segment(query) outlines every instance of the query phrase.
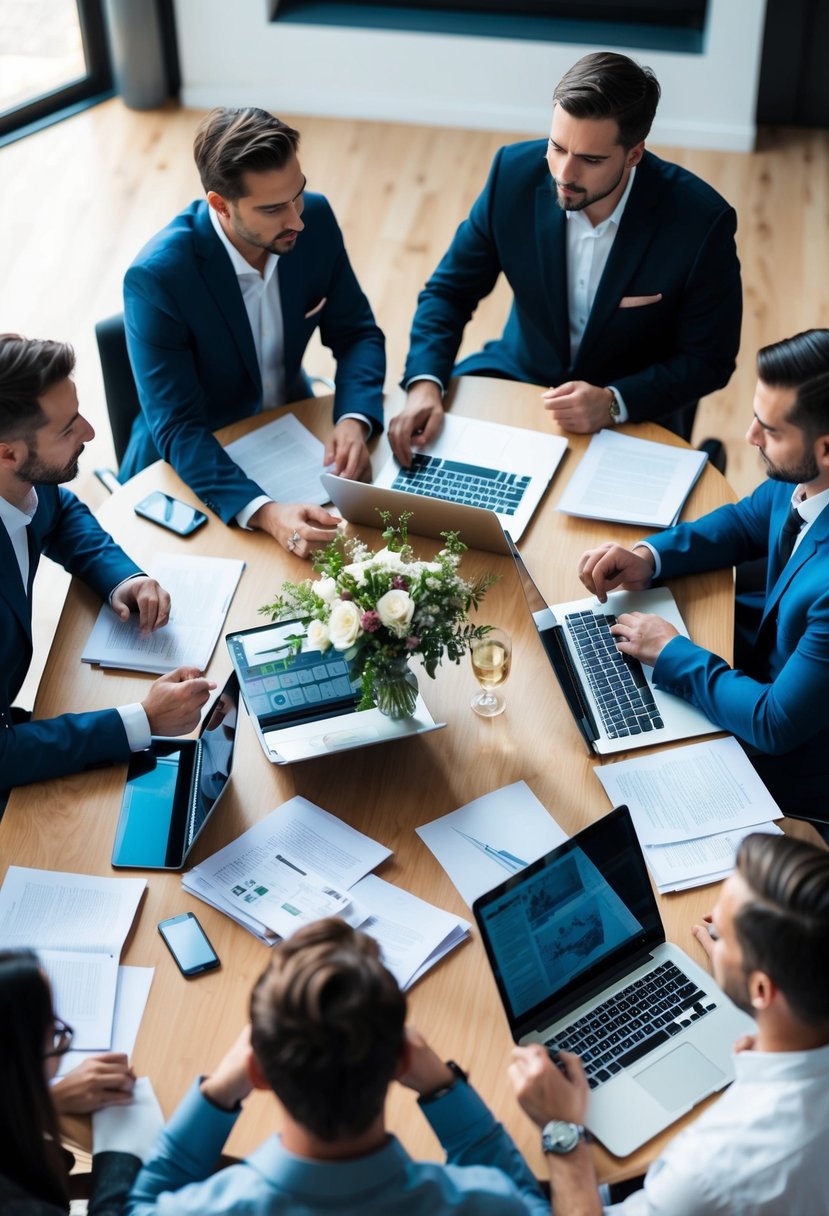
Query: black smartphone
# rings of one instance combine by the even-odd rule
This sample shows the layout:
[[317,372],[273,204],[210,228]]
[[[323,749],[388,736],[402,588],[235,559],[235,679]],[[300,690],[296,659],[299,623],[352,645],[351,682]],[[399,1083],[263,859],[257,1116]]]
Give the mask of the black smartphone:
[[135,513],[181,536],[188,536],[208,522],[208,516],[201,511],[160,491],[154,491],[134,506]]
[[220,962],[196,916],[191,911],[165,920],[158,924],[158,929],[182,974],[189,978],[220,967]]

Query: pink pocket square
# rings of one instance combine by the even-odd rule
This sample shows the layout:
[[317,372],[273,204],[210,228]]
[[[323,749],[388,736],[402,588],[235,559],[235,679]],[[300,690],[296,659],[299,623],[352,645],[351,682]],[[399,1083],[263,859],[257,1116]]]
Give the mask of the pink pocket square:
[[309,319],[318,314],[324,307],[327,302],[327,297],[323,297],[317,304],[304,314],[304,319]]
[[654,304],[662,301],[662,292],[654,295],[623,297],[620,301],[619,308],[636,308]]

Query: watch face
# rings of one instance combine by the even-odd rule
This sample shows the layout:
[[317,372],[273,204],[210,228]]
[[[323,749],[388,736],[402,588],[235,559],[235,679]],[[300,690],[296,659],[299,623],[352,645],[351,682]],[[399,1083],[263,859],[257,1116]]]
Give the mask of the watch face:
[[578,1125],[564,1121],[553,1121],[546,1125],[542,1133],[542,1148],[544,1152],[550,1152],[560,1154],[568,1153],[575,1149],[581,1138],[581,1129]]

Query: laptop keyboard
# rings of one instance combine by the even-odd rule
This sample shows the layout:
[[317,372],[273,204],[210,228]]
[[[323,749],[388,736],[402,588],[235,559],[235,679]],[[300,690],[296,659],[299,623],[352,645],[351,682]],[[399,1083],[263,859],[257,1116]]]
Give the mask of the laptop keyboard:
[[590,1088],[595,1089],[715,1008],[717,1002],[708,994],[704,993],[672,962],[668,961],[634,982],[587,1014],[559,1031],[545,1045],[552,1055],[562,1049],[578,1054],[584,1066]]
[[417,493],[421,495],[491,510],[501,515],[514,515],[530,482],[530,477],[448,460],[419,453],[413,455],[412,468],[399,470],[391,488]]
[[619,652],[609,627],[617,622],[615,617],[586,610],[567,614],[564,621],[579,656],[592,693],[597,703],[604,728],[609,738],[616,739],[665,728],[640,662]]

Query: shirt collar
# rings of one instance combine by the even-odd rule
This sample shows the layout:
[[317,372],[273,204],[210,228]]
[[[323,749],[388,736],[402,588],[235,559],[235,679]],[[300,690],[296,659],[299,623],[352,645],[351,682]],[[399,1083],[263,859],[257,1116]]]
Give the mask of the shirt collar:
[[29,525],[36,512],[38,504],[38,497],[33,485],[20,507],[14,506],[0,495],[0,518],[10,535]]
[[590,232],[596,236],[600,236],[604,234],[611,224],[619,226],[632,188],[636,172],[636,165],[631,170],[626,187],[611,215],[594,227],[582,211],[565,211],[565,216],[568,222],[574,222],[586,225]]
[[804,485],[798,485],[792,496],[792,504],[807,524],[813,524],[829,503],[829,488],[810,497],[805,497],[805,489]]
[[396,1137],[390,1135],[382,1148],[372,1153],[351,1160],[332,1162],[321,1162],[298,1156],[286,1150],[277,1136],[272,1136],[247,1158],[247,1164],[280,1188],[297,1195],[330,1200],[331,1195],[336,1194],[344,1200],[353,1200],[367,1191],[392,1190],[392,1183],[402,1175],[411,1163],[411,1159]]
[[228,238],[222,226],[215,209],[208,204],[210,220],[216,233],[228,254],[235,273],[240,278],[246,276],[254,276],[267,284],[275,271],[280,256],[269,252],[262,275],[245,259]]

